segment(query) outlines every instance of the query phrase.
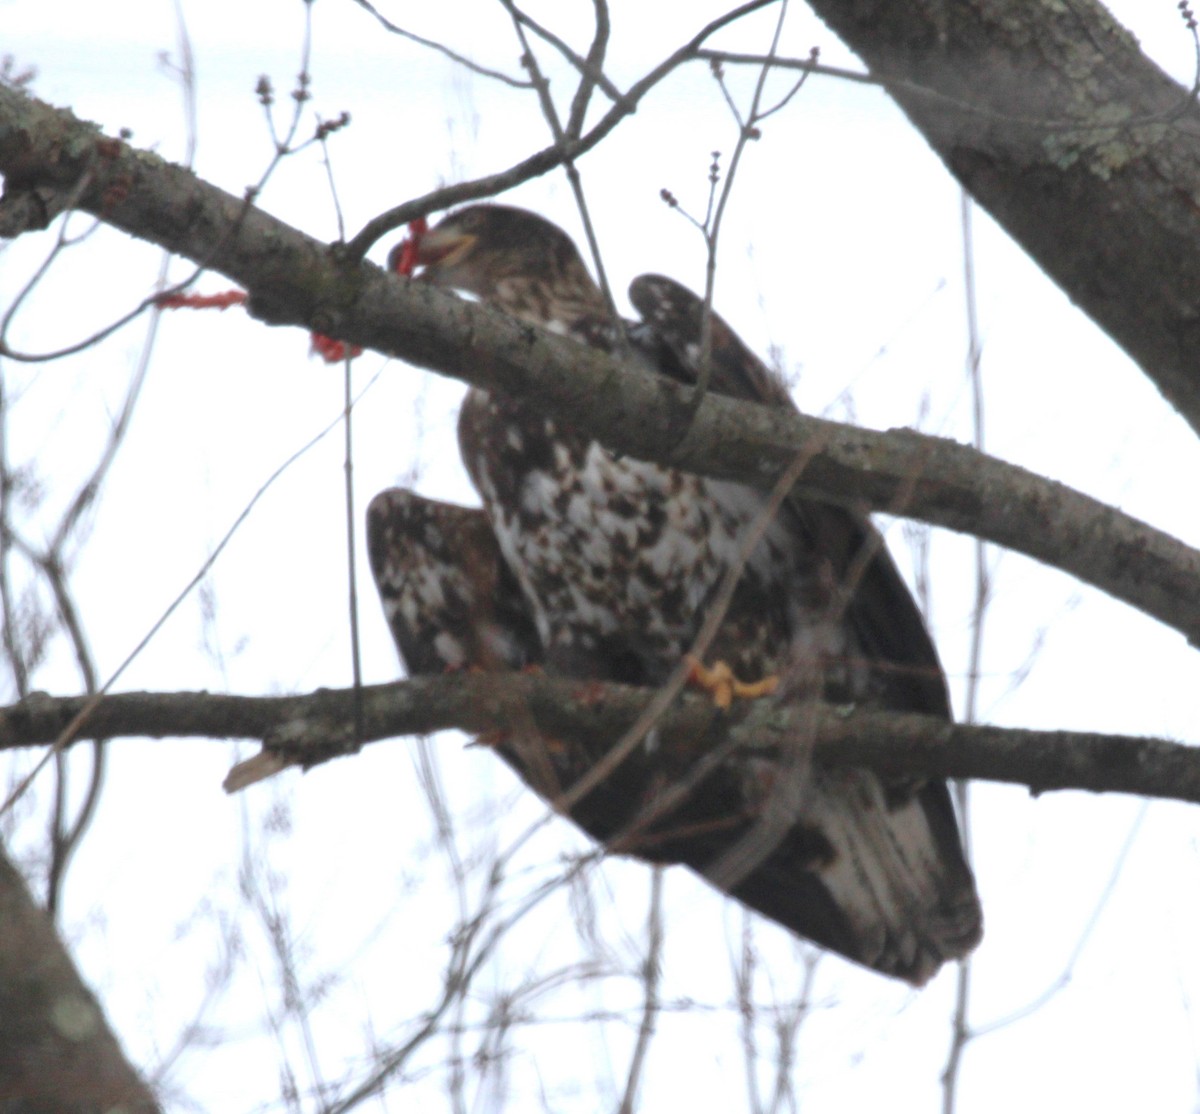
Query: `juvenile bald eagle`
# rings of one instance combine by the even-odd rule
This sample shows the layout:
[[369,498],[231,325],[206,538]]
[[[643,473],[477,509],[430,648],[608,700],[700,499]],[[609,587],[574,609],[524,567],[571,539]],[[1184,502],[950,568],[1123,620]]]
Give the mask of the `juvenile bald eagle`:
[[[439,504],[397,489],[378,496],[367,513],[372,566],[397,645],[411,673],[466,665],[509,669],[537,663],[553,675],[660,686],[690,650],[722,582],[769,497],[763,491],[613,454],[584,432],[539,412],[535,401],[471,389],[459,417],[460,449],[483,504],[481,512]],[[699,739],[692,755],[657,754],[650,740],[570,811],[592,837],[652,862],[685,864],[740,901],[808,939],[887,975],[922,985],[948,960],[965,956],[981,937],[981,910],[944,782],[887,779],[869,770],[828,770],[807,761],[804,738],[797,738],[793,755],[733,752],[709,770],[669,812],[639,819],[713,747]],[[778,701],[819,700],[950,717],[945,677],[919,611],[869,519],[840,507],[790,494],[750,554],[707,655],[743,681],[779,677]],[[642,322],[615,321],[569,236],[535,213],[486,203],[453,212],[421,239],[416,253],[424,281],[466,292],[525,322],[606,350],[630,364],[690,384],[700,378],[702,303],[688,290],[661,276],[642,276],[629,291]],[[773,406],[793,406],[787,390],[717,315],[711,315],[710,389]],[[602,757],[556,741],[533,760],[525,747],[501,744],[500,753],[543,796],[571,786]]]

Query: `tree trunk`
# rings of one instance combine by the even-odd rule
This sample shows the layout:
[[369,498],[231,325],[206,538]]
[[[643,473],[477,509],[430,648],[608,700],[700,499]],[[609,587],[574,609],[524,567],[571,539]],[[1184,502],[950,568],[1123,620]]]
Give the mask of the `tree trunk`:
[[[1135,360],[1194,429],[1200,432],[1200,111],[1192,93],[1171,80],[1141,52],[1136,41],[1094,0],[809,0],[812,7],[868,65],[956,177],[1077,304]],[[1065,369],[1086,391],[1086,369]]]
[[91,1114],[119,1110],[134,1114],[150,1114],[161,1109],[135,1070],[128,1064],[94,996],[83,984],[59,940],[49,917],[35,905],[21,878],[0,847],[0,1109],[18,1114]]

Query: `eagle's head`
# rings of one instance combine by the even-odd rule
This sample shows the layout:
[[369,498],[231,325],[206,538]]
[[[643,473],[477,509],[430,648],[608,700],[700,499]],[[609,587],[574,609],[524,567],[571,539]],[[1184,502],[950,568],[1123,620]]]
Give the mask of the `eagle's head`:
[[588,272],[573,241],[559,228],[536,214],[520,208],[493,204],[476,204],[452,212],[422,236],[417,245],[416,258],[420,280],[473,294],[509,314],[543,327],[568,329],[580,318],[607,314],[604,298]]

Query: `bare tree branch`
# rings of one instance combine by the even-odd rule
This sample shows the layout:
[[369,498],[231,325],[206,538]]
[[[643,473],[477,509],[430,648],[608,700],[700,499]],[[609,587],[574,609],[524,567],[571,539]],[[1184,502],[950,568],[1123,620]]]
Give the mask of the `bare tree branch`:
[[505,170],[473,181],[445,187],[395,208],[371,220],[346,246],[347,257],[358,262],[380,237],[414,219],[461,202],[491,196],[558,167],[566,160],[577,158],[600,143],[624,119],[635,111],[641,99],[679,66],[695,57],[696,53],[713,34],[750,13],[774,3],[778,0],[747,0],[704,26],[690,39],[635,83],[587,133],[562,145],[556,143],[529,156]]
[[394,23],[380,12],[367,0],[353,0],[357,4],[368,12],[386,29],[390,32],[443,55],[452,61],[470,71],[498,81],[511,87],[524,88],[529,87],[529,82],[482,65],[440,43],[417,34]]
[[[691,695],[661,717],[658,726],[660,752],[683,747],[710,732],[727,731],[730,755],[746,749],[765,753],[792,745],[797,730],[815,725],[814,759],[830,767],[867,766],[886,772],[992,780],[1027,785],[1035,792],[1064,789],[1118,792],[1200,803],[1200,749],[1163,739],[1064,731],[1044,731],[952,724],[938,718],[827,706],[790,708],[762,699],[731,714],[717,710],[709,699]],[[655,694],[645,689],[519,674],[473,674],[415,678],[401,683],[365,687],[361,690],[364,742],[454,728],[477,733],[504,728],[515,705],[542,734],[575,740],[601,754],[637,720]],[[286,759],[307,767],[356,750],[353,734],[355,689],[325,690],[288,697],[251,697],[194,692],[117,694],[99,699],[79,735],[260,739]],[[0,750],[52,743],[89,698],[36,695],[0,710]]]
[[532,18],[528,13],[518,8],[513,9],[523,25],[552,47],[578,71],[582,79],[573,98],[566,134],[576,138],[581,134],[587,107],[594,87],[600,87],[614,104],[624,100],[624,95],[604,74],[601,66],[608,43],[610,31],[610,18],[606,0],[593,0],[596,28],[587,58],[580,57],[567,43],[545,26]]
[[330,248],[181,169],[9,88],[0,87],[0,167],[8,189],[0,204],[0,228],[26,189],[70,183],[87,170],[91,181],[78,204],[116,226],[219,270],[251,291],[251,311],[268,323],[299,325],[388,353],[490,389],[536,397],[547,412],[585,428],[614,450],[706,474],[767,486],[801,453],[812,455],[799,488],[811,495],[869,509],[887,509],[990,540],[1066,570],[1196,640],[1200,638],[1200,554],[1159,530],[1059,484],[949,441],[902,430],[878,433],[709,394],[693,412],[689,388],[624,367],[610,358],[427,286],[390,277],[370,264],[345,265]]

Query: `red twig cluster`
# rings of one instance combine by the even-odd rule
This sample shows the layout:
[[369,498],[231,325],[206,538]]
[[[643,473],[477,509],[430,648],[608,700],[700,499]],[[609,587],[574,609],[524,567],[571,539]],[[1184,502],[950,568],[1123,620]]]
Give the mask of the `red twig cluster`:
[[[189,308],[194,309],[225,309],[235,305],[245,305],[249,297],[244,291],[230,290],[211,295],[182,293],[164,294],[156,300],[159,307],[165,309]],[[388,270],[406,277],[410,276],[416,267],[420,242],[429,227],[425,218],[418,218],[408,224],[409,236],[394,248],[388,257]],[[342,341],[314,331],[311,335],[310,353],[318,355],[327,363],[335,363],[361,355],[363,349],[357,345],[348,345]]]
[[246,292],[231,290],[210,295],[179,293],[163,295],[156,300],[156,304],[163,309],[187,308],[202,309],[214,308],[222,310],[235,305],[244,305],[247,300]]

